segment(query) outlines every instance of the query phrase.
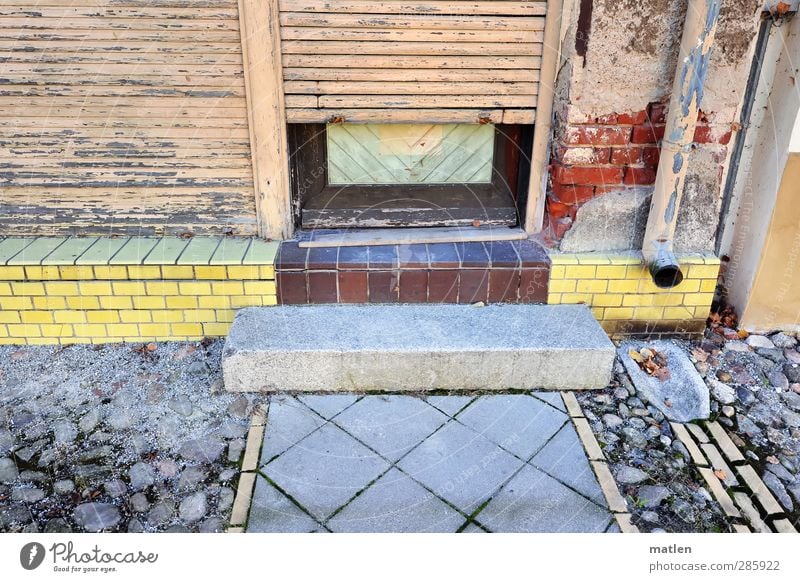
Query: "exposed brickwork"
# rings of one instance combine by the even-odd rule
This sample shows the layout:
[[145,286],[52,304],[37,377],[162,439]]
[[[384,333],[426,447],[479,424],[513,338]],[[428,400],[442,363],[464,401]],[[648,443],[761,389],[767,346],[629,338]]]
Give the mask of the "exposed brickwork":
[[[667,110],[666,103],[652,103],[643,111],[615,113],[589,118],[577,118],[567,108],[558,116],[550,168],[550,185],[547,198],[546,235],[550,241],[560,240],[571,225],[580,206],[594,197],[610,191],[651,185],[655,183],[660,150],[660,143],[664,136]],[[715,123],[712,114],[700,111],[694,138],[695,144],[715,144],[726,147],[732,136],[731,126]]]

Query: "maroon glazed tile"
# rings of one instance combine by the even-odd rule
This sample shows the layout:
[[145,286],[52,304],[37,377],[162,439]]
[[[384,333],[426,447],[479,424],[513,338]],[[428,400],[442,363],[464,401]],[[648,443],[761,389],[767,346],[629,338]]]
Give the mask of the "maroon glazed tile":
[[369,271],[368,276],[369,296],[368,301],[371,303],[394,303],[398,302],[399,292],[399,271]]
[[519,291],[519,301],[522,303],[547,303],[549,279],[549,270],[545,269],[523,269],[521,273]]
[[459,270],[433,269],[429,271],[428,298],[428,303],[456,303],[458,296],[458,288]]
[[476,270],[478,269],[466,270],[462,269],[459,274],[459,290],[458,303],[465,303],[486,302],[488,297],[489,277],[489,270]]
[[396,269],[398,266],[398,260],[397,247],[393,245],[368,246],[368,255],[369,259],[368,266],[369,270],[385,270]]
[[338,259],[338,268],[341,270],[366,270],[368,267],[368,255],[367,251],[368,247],[364,246],[344,246],[339,248]]
[[488,301],[489,303],[508,302],[517,302],[520,279],[520,270],[516,269],[509,269],[495,268],[490,271]]
[[299,247],[298,241],[289,240],[287,241],[282,241],[279,245],[275,263],[275,270],[302,270],[306,268],[308,249]]
[[398,245],[397,250],[399,261],[399,265],[400,269],[429,269],[429,261],[427,245],[423,243],[421,244],[404,244]]
[[427,245],[431,269],[458,269],[460,266],[460,257],[454,243],[436,243]]
[[399,301],[405,303],[422,303],[427,302],[428,286],[428,270],[404,270],[400,272],[400,278]]
[[486,248],[491,260],[491,265],[493,268],[500,267],[513,268],[519,266],[519,257],[515,248],[511,241],[490,241],[485,243]]
[[278,304],[304,304],[308,303],[306,275],[304,271],[300,272],[286,271],[276,271],[277,297]]
[[538,242],[528,239],[517,241],[512,243],[519,254],[522,267],[536,267],[549,268],[551,262],[547,253],[544,249]]
[[307,270],[335,270],[337,266],[339,247],[316,247],[308,249]]
[[339,303],[366,303],[368,300],[368,277],[366,271],[338,271],[339,295]]
[[467,242],[465,243],[456,243],[457,250],[461,258],[461,267],[467,269],[485,269],[489,267],[490,263],[490,259],[483,242]]
[[308,271],[308,287],[309,303],[315,304],[320,303],[335,303],[338,301],[337,280],[337,271]]

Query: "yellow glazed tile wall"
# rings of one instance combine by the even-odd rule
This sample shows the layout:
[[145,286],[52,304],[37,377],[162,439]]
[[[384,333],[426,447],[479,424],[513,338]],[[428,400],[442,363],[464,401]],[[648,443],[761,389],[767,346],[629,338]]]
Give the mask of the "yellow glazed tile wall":
[[663,289],[654,285],[640,253],[598,253],[570,254],[550,253],[551,267],[548,304],[584,303],[590,306],[594,315],[611,336],[647,333],[698,333],[704,329],[716,288],[720,260],[712,254],[686,254],[678,256],[685,279],[675,288]]

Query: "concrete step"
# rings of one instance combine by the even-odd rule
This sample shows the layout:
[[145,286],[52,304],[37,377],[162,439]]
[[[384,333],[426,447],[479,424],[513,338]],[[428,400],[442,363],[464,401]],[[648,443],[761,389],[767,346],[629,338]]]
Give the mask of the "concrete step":
[[250,308],[239,310],[226,341],[223,354],[224,383],[228,391],[388,391],[541,389],[581,389],[606,387],[611,377],[615,348],[585,305],[491,305],[483,307],[450,304],[376,305],[320,305]]

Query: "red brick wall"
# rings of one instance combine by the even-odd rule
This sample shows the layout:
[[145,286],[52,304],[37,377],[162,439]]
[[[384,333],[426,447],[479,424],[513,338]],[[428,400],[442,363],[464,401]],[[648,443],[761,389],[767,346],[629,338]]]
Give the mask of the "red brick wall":
[[[546,204],[545,235],[553,242],[560,240],[570,227],[579,207],[592,198],[609,191],[651,185],[655,182],[660,150],[659,145],[664,133],[667,104],[651,103],[647,109],[633,113],[613,114],[567,122],[568,115],[566,111],[557,119],[550,168],[550,177]],[[710,115],[700,111],[694,138],[696,144],[714,144],[727,145],[731,137],[731,127],[715,125]]]

